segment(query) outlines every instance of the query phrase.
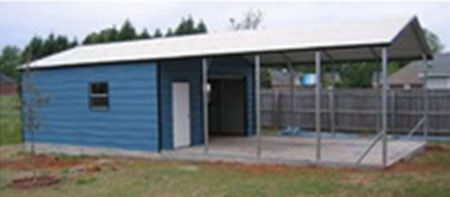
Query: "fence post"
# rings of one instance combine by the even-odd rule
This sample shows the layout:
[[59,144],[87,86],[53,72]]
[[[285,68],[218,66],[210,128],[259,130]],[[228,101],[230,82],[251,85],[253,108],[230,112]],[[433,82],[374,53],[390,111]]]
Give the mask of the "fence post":
[[279,114],[280,116],[279,109],[279,93],[278,88],[271,92],[273,92],[273,120],[274,126],[276,129],[280,129],[280,119]]
[[390,93],[391,101],[390,111],[391,117],[390,115],[391,120],[391,124],[390,129],[392,133],[394,133],[395,127],[395,113],[396,97],[395,90],[391,89],[391,95]]
[[335,112],[334,95],[334,88],[332,85],[329,90],[329,107],[330,125],[330,129],[332,133],[332,137],[335,137]]
[[379,91],[377,88],[375,95],[375,112],[376,124],[375,122],[376,129],[375,133],[378,133],[380,130],[380,102],[381,100],[379,96]]

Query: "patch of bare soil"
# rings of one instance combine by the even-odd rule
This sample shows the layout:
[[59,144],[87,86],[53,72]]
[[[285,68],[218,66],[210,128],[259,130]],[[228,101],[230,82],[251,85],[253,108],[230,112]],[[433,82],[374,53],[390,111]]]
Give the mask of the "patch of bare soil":
[[32,177],[28,177],[15,179],[10,183],[12,187],[16,188],[17,189],[29,189],[37,187],[43,187],[50,186],[56,184],[60,181],[60,178],[56,176],[42,175],[43,176],[38,176],[34,178]]
[[211,164],[216,167],[219,167],[230,168],[234,170],[245,172],[253,174],[275,173],[287,172],[303,170],[326,170],[324,169],[313,165],[303,166],[288,166],[280,164],[249,164],[230,162],[226,162],[218,161],[216,162],[212,162]]
[[[70,159],[66,158],[62,159],[58,157],[49,156],[47,155],[40,154],[35,156],[36,169],[56,170],[60,170],[77,166],[81,165],[83,163],[82,160],[78,159]],[[31,156],[30,156],[15,160],[0,160],[0,168],[3,168],[15,170],[32,170],[33,168],[33,160]]]
[[449,152],[450,154],[450,150],[449,148],[442,145],[432,144],[430,144],[426,146],[426,151],[429,152]]

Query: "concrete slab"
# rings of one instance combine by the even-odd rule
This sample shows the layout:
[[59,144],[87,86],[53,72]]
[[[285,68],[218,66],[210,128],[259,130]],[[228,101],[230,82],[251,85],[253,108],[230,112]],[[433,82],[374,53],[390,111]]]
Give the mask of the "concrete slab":
[[[262,154],[260,158],[256,158],[256,137],[249,138],[243,137],[227,137],[211,138],[210,141],[209,153],[210,157],[221,158],[228,160],[238,157],[245,158],[250,158],[266,162],[298,165],[301,164],[315,164],[316,139],[312,138],[285,136],[266,136],[262,138]],[[322,159],[316,164],[327,166],[335,166],[354,167],[358,157],[370,143],[371,139],[360,139],[322,139]],[[387,167],[388,167],[404,159],[408,159],[418,152],[423,150],[426,143],[418,141],[392,140],[388,142]],[[359,167],[368,168],[382,168],[382,152],[381,143],[377,143],[362,162]],[[172,151],[166,151],[162,153],[173,156],[203,154],[203,146],[197,146],[195,147],[188,147]]]
[[[76,155],[82,154],[141,158],[161,160],[209,161],[207,162],[217,161],[247,163],[281,164],[288,165],[309,165],[314,164],[322,166],[339,167],[351,167],[376,169],[383,168],[381,161],[381,143],[378,143],[369,153],[359,166],[355,166],[356,160],[366,146],[370,143],[371,139],[322,139],[322,158],[317,164],[315,161],[315,138],[296,137],[286,136],[266,136],[262,138],[262,154],[260,158],[256,157],[256,137],[214,137],[210,139],[210,145],[209,154],[205,155],[203,146],[188,147],[170,151],[157,152],[139,151],[134,151],[104,148],[84,147],[68,145],[42,144],[37,144],[36,149],[38,153],[58,153]],[[402,160],[409,159],[424,149],[426,143],[418,141],[392,140],[388,142],[388,167]],[[29,148],[29,143],[24,146]]]

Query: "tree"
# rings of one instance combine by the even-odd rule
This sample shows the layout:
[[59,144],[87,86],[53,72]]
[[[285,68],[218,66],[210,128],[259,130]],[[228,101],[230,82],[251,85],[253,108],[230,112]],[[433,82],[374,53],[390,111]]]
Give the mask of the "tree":
[[[32,74],[30,70],[30,60],[27,60],[26,64],[24,80],[22,85],[24,92],[24,97],[23,102],[24,108],[26,112],[24,118],[24,126],[26,131],[30,133],[31,151],[32,161],[33,169],[32,167],[33,177],[33,182],[37,181],[36,176],[37,175],[36,168],[36,156],[35,145],[34,132],[39,130],[42,126],[42,122],[43,120],[41,116],[37,113],[37,109],[45,105],[50,101],[49,97],[45,96],[38,88],[36,88],[32,79]],[[32,57],[32,54],[29,56]]]
[[118,35],[118,40],[122,41],[135,39],[137,38],[136,31],[134,27],[129,20],[126,20],[124,24],[122,26]]
[[[22,59],[25,60],[29,59],[31,61],[39,58],[42,57],[43,52],[42,51],[44,42],[42,38],[37,36],[34,36],[31,40],[26,46],[22,54]],[[32,55],[33,53],[33,57]]]
[[144,28],[144,29],[140,35],[139,38],[142,39],[147,39],[151,38],[151,37],[147,31],[148,30]]
[[356,64],[343,64],[338,66],[337,68],[342,80],[341,85],[344,87],[355,87],[366,88],[371,87],[372,83],[372,76],[375,71],[380,70],[376,67],[380,66],[376,64],[362,63],[358,63]]
[[[254,30],[258,29],[263,21],[263,13],[259,10],[249,10],[249,11],[245,13],[242,19],[240,19],[230,18],[230,26],[233,31],[250,30]],[[269,69],[264,67],[261,70],[261,83],[262,87],[267,88],[271,88],[272,86],[272,77]]]
[[93,32],[91,33],[84,39],[83,43],[84,45],[91,44],[100,43],[104,43],[118,41],[119,39],[119,32],[114,25],[113,27],[104,29],[99,31],[97,34],[97,32]]
[[444,47],[444,46],[441,42],[439,38],[436,34],[429,30],[425,29],[423,29],[427,43],[433,54],[437,54],[437,53],[441,52]]
[[189,15],[188,19],[182,19],[181,23],[178,25],[174,32],[175,35],[186,35],[195,33],[194,23],[191,17]]
[[197,33],[207,33],[208,31],[206,26],[202,20],[198,23],[198,24],[196,29]]
[[156,29],[153,35],[154,38],[161,38],[162,36],[161,30],[160,29]]
[[21,53],[20,49],[14,46],[13,46],[8,45],[3,48],[2,53],[0,57],[0,72],[18,79],[19,74],[17,70],[17,66],[21,64]]
[[71,48],[76,46],[78,41],[74,40],[71,43],[69,40],[66,36],[60,35],[56,35],[52,33],[51,32],[46,39],[42,39],[41,37],[34,36],[28,44],[26,45],[24,50],[22,54],[22,60],[28,60],[32,61],[52,54]]
[[169,28],[166,33],[165,36],[166,37],[170,37],[174,36],[174,33],[173,33],[171,28]]
[[[170,35],[168,30],[166,36],[168,37],[175,36],[179,36],[196,34],[203,33],[207,33],[207,28],[203,21],[200,21],[196,26],[195,23],[191,16],[190,16],[186,19],[182,19],[182,21],[178,25],[172,33],[170,30]],[[170,28],[168,29],[171,30]]]
[[258,29],[263,20],[263,13],[259,10],[248,10],[244,15],[242,19],[240,19],[230,18],[230,26],[232,30],[253,30]]
[[95,32],[88,34],[85,39],[84,39],[82,43],[83,43],[83,45],[93,44],[96,43],[100,43],[101,41],[101,40],[97,33]]

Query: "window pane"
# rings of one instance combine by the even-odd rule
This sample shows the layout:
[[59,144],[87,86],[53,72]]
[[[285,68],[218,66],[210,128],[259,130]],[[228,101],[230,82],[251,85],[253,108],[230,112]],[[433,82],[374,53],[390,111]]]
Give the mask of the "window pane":
[[89,100],[90,108],[93,109],[108,109],[109,105],[108,101],[109,97],[108,92],[108,83],[104,82],[98,82],[96,83],[90,83],[90,89]]
[[92,83],[91,86],[91,93],[96,94],[107,94],[108,92],[108,84],[104,82],[100,83]]
[[91,101],[90,101],[92,109],[93,108],[108,108],[108,99],[105,97],[91,97]]

